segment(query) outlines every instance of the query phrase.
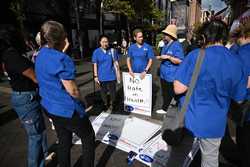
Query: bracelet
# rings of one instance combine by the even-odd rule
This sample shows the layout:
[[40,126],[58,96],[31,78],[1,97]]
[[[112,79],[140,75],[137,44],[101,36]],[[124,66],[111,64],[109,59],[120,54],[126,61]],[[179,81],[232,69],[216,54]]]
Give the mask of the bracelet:
[[149,71],[145,69],[144,72],[148,73],[147,72]]
[[98,78],[98,76],[94,76],[94,78]]

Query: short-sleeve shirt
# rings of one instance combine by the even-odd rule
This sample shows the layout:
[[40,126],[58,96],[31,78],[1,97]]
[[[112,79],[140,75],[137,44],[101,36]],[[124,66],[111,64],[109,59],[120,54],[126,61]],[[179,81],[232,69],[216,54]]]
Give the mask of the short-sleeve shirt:
[[[160,66],[160,78],[165,80],[169,82],[173,82],[174,80],[175,74],[179,66],[179,64],[175,64],[173,63],[169,60],[163,60]],[[173,43],[169,43],[165,45],[164,46],[162,50],[161,55],[170,55],[181,60],[185,59],[184,58],[184,55],[183,48],[180,42],[176,41],[171,42]]]
[[[241,61],[243,65],[245,74],[247,79],[248,79],[248,78],[250,75],[250,43],[240,46],[237,53],[238,53],[237,58],[238,56]],[[250,89],[247,89],[247,95],[246,99],[250,100]],[[250,121],[250,113],[247,113],[247,120]]]
[[81,116],[85,116],[85,112],[84,108],[79,101],[71,96],[65,89],[63,85],[61,80],[75,80],[75,67],[73,62],[71,58],[67,55],[63,53],[51,48],[43,47],[39,52],[36,59],[35,66],[36,77],[37,77],[39,88],[39,93],[41,97],[41,103],[44,108],[51,114],[62,117],[71,118],[76,110]]
[[240,46],[237,44],[233,44],[230,48],[229,50],[234,54],[238,54],[238,53]]
[[13,48],[10,48],[8,49],[2,53],[2,58],[4,65],[5,63],[6,72],[7,72],[10,79],[10,84],[14,92],[15,91],[32,91],[36,90],[37,86],[30,78],[28,78],[22,74],[24,71],[30,68],[33,68],[33,63],[29,60],[20,54],[17,50]]
[[[243,68],[238,58],[234,55],[226,48],[222,46],[211,46],[205,49],[205,57],[203,61],[199,75],[185,115],[185,124],[186,128],[190,130],[196,137],[207,138],[219,138],[224,135],[227,117],[227,113],[229,108],[230,100],[233,99],[236,101],[240,101],[245,99],[246,93],[246,89],[247,81],[244,76]],[[198,55],[200,50],[196,49],[189,54],[182,63],[177,71],[175,79],[179,81],[183,84],[187,86],[189,85]],[[181,98],[181,103],[183,103],[184,98],[185,97]]]
[[131,67],[134,73],[140,73],[144,71],[145,71],[146,68],[149,60],[154,58],[154,53],[152,47],[148,44],[144,42],[142,46],[140,47],[138,47],[138,45],[136,43],[131,45],[128,49],[128,57],[130,57]]
[[96,63],[97,64],[97,68],[98,76],[99,81],[103,82],[106,81],[112,81],[116,80],[116,76],[115,72],[114,63],[112,62],[117,61],[118,61],[118,55],[116,51],[115,51],[112,53],[111,49],[106,50],[106,51],[101,48],[97,48],[93,53],[92,58],[92,63]]

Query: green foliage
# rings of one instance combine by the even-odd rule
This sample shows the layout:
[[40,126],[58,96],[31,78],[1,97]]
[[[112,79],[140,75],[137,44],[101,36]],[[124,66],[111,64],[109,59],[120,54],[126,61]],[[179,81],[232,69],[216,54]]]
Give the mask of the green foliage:
[[103,3],[104,5],[104,9],[107,11],[116,13],[120,13],[128,17],[129,20],[132,20],[135,16],[135,12],[130,2],[130,1],[111,0],[104,0]]
[[128,17],[128,20],[133,23],[137,21],[138,22],[141,24],[149,24],[152,26],[149,28],[155,29],[159,27],[158,25],[151,25],[152,20],[154,20],[155,23],[158,23],[164,19],[164,15],[162,11],[156,7],[156,6],[153,0],[103,0],[104,6],[104,10],[116,13],[120,13]]

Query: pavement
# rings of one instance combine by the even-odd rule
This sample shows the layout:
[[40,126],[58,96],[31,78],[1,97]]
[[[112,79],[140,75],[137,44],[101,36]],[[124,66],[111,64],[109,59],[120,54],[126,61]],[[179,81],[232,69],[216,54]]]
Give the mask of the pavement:
[[[0,135],[1,133],[0,142],[0,167],[23,167],[27,166],[27,138],[24,130],[21,126],[20,122],[12,108],[10,102],[10,95],[11,91],[7,80],[5,77],[0,83]],[[80,89],[83,99],[87,106],[91,108],[87,113],[91,116],[96,116],[101,113],[101,100],[98,86],[94,84],[93,79],[92,64],[89,58],[82,60],[75,60],[77,70],[76,81]],[[126,161],[127,153],[96,141],[96,157],[95,161],[96,167],[127,167],[128,165]],[[161,123],[162,115],[156,114],[155,111],[161,107],[162,101],[160,90],[160,81],[157,75],[157,70],[159,66],[159,62],[155,61],[152,68],[153,82],[153,98],[152,106],[153,104],[152,116],[150,117],[133,114],[137,117],[158,123]],[[57,140],[55,131],[51,129],[51,125],[46,116],[45,119],[47,131],[49,150],[50,153],[55,151],[57,146],[56,142]],[[75,167],[79,167],[81,163],[80,159],[81,153],[81,146],[73,144],[71,154],[71,166]],[[129,114],[123,111],[123,89],[121,84],[117,88],[118,108],[112,113],[119,114],[124,114]],[[122,71],[126,71],[126,58],[123,56],[120,63]],[[52,161],[48,162],[46,166],[49,167],[57,167],[56,156],[55,156]],[[131,167],[145,167],[147,166],[135,160]],[[230,149],[226,150],[230,152]],[[227,167],[233,166],[231,165]]]

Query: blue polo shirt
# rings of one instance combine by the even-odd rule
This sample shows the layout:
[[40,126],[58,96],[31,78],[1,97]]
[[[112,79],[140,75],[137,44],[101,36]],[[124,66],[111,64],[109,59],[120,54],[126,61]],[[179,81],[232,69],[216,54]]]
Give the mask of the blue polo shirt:
[[36,77],[37,77],[39,88],[39,93],[41,97],[41,103],[44,108],[51,114],[62,117],[71,118],[75,111],[79,113],[81,117],[85,115],[85,110],[82,104],[77,100],[71,96],[65,89],[61,81],[62,80],[75,80],[75,67],[73,62],[71,58],[67,55],[54,49],[50,48],[44,47],[39,52],[36,59],[35,66]]
[[[240,101],[245,99],[246,93],[246,89],[247,81],[244,76],[243,68],[238,58],[234,55],[226,48],[222,46],[212,46],[205,49],[205,56],[198,79],[197,80],[196,85],[193,91],[187,111],[185,115],[185,124],[186,128],[190,130],[196,137],[205,138],[220,138],[224,136],[225,126],[226,128],[227,113],[229,108],[230,100],[233,99],[236,101]],[[177,71],[175,79],[179,81],[183,84],[187,86],[189,85],[191,78],[199,52],[199,49],[196,49],[189,54],[182,63]],[[181,98],[181,103],[183,103],[184,97]]]
[[[160,66],[160,78],[165,80],[169,82],[173,82],[174,80],[175,74],[179,66],[179,64],[174,64],[169,60],[163,60]],[[184,59],[184,55],[183,48],[180,42],[176,41],[172,41],[174,42],[164,45],[164,46],[162,50],[161,55],[170,55],[179,59],[182,60]]]
[[146,68],[149,60],[154,58],[154,53],[152,47],[148,44],[144,42],[141,48],[140,46],[140,49],[136,43],[131,45],[128,49],[128,57],[130,57],[131,67],[134,73],[139,73],[143,72]]
[[106,52],[102,49],[101,48],[97,48],[93,53],[92,58],[92,63],[96,63],[97,65],[98,73],[98,77],[99,81],[103,82],[104,81],[112,81],[116,80],[115,67],[114,69],[113,59],[116,61],[118,61],[118,55],[115,51],[113,57],[112,54],[111,49],[106,50]]

